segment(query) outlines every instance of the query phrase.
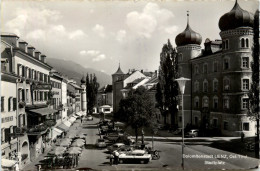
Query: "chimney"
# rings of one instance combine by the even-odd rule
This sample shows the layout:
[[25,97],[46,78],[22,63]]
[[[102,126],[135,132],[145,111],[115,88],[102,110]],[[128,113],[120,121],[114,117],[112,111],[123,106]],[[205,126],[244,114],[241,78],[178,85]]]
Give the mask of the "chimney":
[[14,47],[19,47],[19,42],[18,41],[19,37],[17,35],[13,34],[1,34],[1,39],[9,44]]
[[35,57],[35,48],[31,46],[26,49],[28,49],[28,53],[32,56]]
[[41,57],[41,59],[40,60],[45,63],[46,63],[46,55],[42,54]]
[[35,58],[39,60],[41,60],[41,52],[37,51],[35,51]]
[[27,50],[28,43],[24,41],[20,41],[19,44],[19,48],[21,49],[26,53],[28,53],[28,48]]

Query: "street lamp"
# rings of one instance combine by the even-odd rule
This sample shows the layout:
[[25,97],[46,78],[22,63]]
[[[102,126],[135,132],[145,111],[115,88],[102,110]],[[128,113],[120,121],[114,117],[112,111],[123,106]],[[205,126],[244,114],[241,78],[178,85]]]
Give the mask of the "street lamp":
[[182,77],[181,77],[177,79],[175,79],[178,83],[180,91],[181,91],[182,99],[182,167],[184,170],[184,155],[183,157],[184,151],[184,113],[183,108],[184,110],[183,96],[185,88],[185,84],[187,80],[188,82],[190,79]]

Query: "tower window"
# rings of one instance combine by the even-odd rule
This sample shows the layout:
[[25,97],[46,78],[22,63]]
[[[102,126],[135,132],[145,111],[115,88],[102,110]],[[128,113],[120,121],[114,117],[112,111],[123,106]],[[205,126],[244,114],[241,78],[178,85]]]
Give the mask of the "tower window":
[[249,68],[249,57],[243,57],[242,60],[242,67],[245,68]]
[[242,38],[240,41],[241,46],[240,44],[241,48],[248,48],[249,46],[249,39],[247,38]]
[[249,99],[247,98],[243,98],[242,101],[242,109],[248,109],[249,105]]
[[230,59],[226,58],[224,60],[224,68],[225,70],[229,69],[229,60]]
[[179,62],[183,61],[183,57],[182,53],[179,53],[178,57],[180,58],[178,60]]
[[242,82],[242,89],[245,90],[249,90],[249,79],[243,79]]

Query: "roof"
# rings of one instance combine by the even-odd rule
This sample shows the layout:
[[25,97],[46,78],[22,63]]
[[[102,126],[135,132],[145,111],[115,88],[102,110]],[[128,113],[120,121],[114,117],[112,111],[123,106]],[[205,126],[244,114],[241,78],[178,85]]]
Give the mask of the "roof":
[[120,67],[120,64],[118,68],[118,70],[112,75],[124,74]]
[[153,77],[146,82],[146,84],[157,83],[158,82],[158,78],[155,74]]
[[107,93],[112,92],[112,85],[106,84],[108,85],[106,85],[99,89],[99,92],[102,93]]
[[57,112],[58,111],[50,108],[40,108],[38,109],[34,109],[29,111],[31,112],[39,114],[43,116]]

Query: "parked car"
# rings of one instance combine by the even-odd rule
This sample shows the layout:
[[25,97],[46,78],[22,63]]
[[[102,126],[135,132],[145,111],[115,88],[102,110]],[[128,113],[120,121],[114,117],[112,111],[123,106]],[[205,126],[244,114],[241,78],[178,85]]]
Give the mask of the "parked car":
[[193,137],[191,138],[196,137],[197,137],[199,133],[199,130],[197,129],[193,129],[189,131],[185,134],[185,137]]
[[99,148],[103,148],[107,146],[105,140],[103,139],[97,139],[96,146]]
[[181,135],[182,133],[182,128],[179,128],[172,133],[175,135]]
[[87,120],[93,120],[93,117],[90,115],[88,115],[87,118]]
[[129,152],[134,150],[135,149],[131,146],[127,145],[124,145],[120,147],[116,150],[121,154],[122,153],[124,153]]
[[104,139],[106,139],[110,141],[115,142],[117,141],[119,137],[118,133],[112,132],[114,133],[108,133],[105,137],[104,135]]
[[110,153],[114,152],[114,151],[119,149],[121,147],[126,145],[122,143],[116,143],[112,145],[107,148],[107,149]]
[[146,153],[146,151],[144,150],[135,150],[131,151],[119,154],[119,163],[133,162],[138,163],[145,164],[143,163],[148,163],[151,159],[151,154]]

